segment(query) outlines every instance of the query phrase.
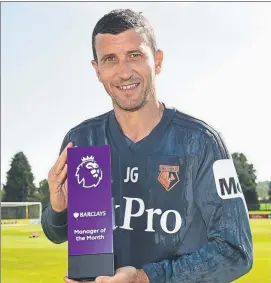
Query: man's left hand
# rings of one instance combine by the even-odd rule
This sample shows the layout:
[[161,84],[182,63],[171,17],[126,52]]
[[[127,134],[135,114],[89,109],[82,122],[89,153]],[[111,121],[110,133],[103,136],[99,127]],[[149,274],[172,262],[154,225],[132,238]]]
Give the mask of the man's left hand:
[[[101,276],[97,277],[95,281],[89,281],[83,283],[149,283],[148,277],[147,276],[143,270],[138,270],[135,268],[131,266],[126,266],[128,267],[124,267],[117,269],[115,275],[111,277],[112,276]],[[64,277],[64,281],[67,283],[82,283],[80,282],[69,279],[67,278],[69,277]]]

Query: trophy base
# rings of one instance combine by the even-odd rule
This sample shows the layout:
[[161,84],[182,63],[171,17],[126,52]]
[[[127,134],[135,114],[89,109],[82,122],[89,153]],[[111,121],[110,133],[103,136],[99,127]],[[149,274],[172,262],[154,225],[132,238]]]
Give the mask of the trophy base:
[[87,281],[95,281],[96,277],[101,276],[114,276],[114,253],[110,254],[100,254],[78,255],[68,256],[68,278],[74,280],[82,282]]

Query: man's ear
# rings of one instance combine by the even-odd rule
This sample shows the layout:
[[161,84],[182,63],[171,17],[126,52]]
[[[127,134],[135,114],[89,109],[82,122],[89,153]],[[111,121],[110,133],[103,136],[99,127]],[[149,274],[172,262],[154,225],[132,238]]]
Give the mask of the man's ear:
[[160,74],[162,66],[163,58],[163,51],[161,50],[157,50],[155,56],[155,72],[156,74]]
[[98,66],[98,62],[97,64],[96,60],[92,60],[91,62],[93,67],[94,67],[95,71],[99,81],[101,82],[99,69]]

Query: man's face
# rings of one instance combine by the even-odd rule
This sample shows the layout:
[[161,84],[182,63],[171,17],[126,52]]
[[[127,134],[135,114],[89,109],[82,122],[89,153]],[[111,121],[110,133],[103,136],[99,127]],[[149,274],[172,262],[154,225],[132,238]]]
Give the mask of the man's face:
[[137,30],[132,29],[116,35],[108,34],[98,34],[96,37],[96,49],[98,62],[93,61],[92,63],[95,69],[101,83],[103,83],[105,89],[112,99],[114,103],[124,110],[129,111],[134,111],[139,109],[145,105],[153,93],[154,91],[154,85],[155,75],[160,73],[160,70],[163,56],[161,51],[157,51],[155,55],[150,47],[144,34],[140,34]]

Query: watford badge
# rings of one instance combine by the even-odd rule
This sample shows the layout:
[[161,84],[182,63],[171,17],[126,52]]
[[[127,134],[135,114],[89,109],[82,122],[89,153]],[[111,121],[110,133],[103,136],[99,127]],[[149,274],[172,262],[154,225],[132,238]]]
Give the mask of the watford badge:
[[165,189],[165,190],[170,191],[176,184],[180,182],[178,173],[179,171],[179,166],[160,165],[159,168],[160,173],[158,177],[158,180],[162,185]]

